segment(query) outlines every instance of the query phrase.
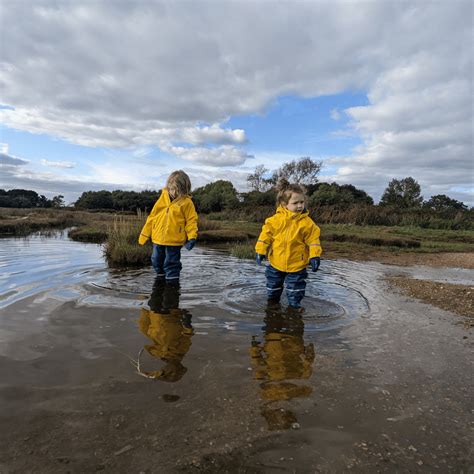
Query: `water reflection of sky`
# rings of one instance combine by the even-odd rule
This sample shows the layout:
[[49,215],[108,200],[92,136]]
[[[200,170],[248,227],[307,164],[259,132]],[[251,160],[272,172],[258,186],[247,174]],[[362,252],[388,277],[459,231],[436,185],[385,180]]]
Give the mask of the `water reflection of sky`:
[[[211,380],[220,396],[220,389],[237,384],[245,385],[249,393],[255,389],[254,399],[266,427],[271,430],[297,428],[304,419],[304,406],[317,396],[321,367],[317,363],[325,358],[324,351],[330,344],[333,352],[346,351],[354,342],[348,333],[363,333],[363,345],[374,345],[373,352],[384,351],[387,343],[393,339],[391,332],[382,344],[372,339],[381,322],[386,325],[399,310],[377,283],[388,273],[403,272],[417,276],[428,269],[388,267],[381,264],[323,260],[320,272],[309,275],[303,315],[288,312],[285,296],[279,306],[267,307],[264,268],[256,266],[254,262],[230,257],[225,252],[199,247],[190,252],[183,251],[183,269],[180,288],[156,280],[152,268],[121,270],[108,269],[103,259],[101,246],[70,241],[62,233],[49,237],[34,236],[24,239],[2,239],[0,249],[0,305],[3,323],[0,332],[1,354],[7,361],[34,361],[48,368],[39,374],[33,369],[31,377],[49,375],[55,379],[57,371],[73,381],[79,372],[91,385],[103,376],[148,383],[148,389],[161,393],[163,402],[181,402],[194,390]],[[226,378],[227,373],[237,374],[237,379]],[[349,357],[343,364],[357,363]],[[65,363],[65,353],[73,362]],[[172,393],[163,393],[164,387]]]
[[[62,301],[74,301],[79,305],[140,308],[145,305],[153,287],[154,275],[152,269],[113,270],[106,267],[103,259],[101,246],[70,241],[61,232],[49,237],[34,236],[18,239],[3,239],[0,259],[2,267],[0,301],[0,307],[4,307],[15,301],[40,292],[47,292],[49,297]],[[181,306],[188,309],[210,307],[213,312],[197,313],[194,326],[199,330],[218,329],[231,331],[238,330],[246,331],[260,328],[262,315],[266,308],[265,283],[264,269],[256,266],[253,261],[241,260],[231,257],[226,253],[205,248],[197,248],[190,252],[183,252],[183,270],[181,276]],[[368,268],[364,274],[355,270],[350,262],[325,261],[320,271],[315,274],[310,273],[304,302],[305,312],[303,316],[307,331],[316,331],[332,329],[348,324],[355,318],[362,316],[368,311],[368,303],[361,290],[379,273]],[[285,307],[285,296],[281,301]]]

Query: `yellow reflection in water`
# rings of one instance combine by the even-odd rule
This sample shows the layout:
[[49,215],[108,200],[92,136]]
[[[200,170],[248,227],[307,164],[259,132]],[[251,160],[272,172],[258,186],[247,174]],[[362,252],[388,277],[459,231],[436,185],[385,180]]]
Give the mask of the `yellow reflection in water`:
[[304,333],[304,324],[301,314],[283,312],[279,306],[269,306],[266,310],[266,315],[264,319],[263,337],[260,341],[253,335],[250,353],[252,360],[254,378],[260,381],[260,396],[264,403],[261,410],[261,414],[266,420],[270,430],[291,428],[297,421],[296,415],[290,410],[283,408],[283,402],[298,397],[308,397],[312,392],[312,387],[307,383],[302,383],[302,381],[310,378],[315,357],[314,347],[312,343],[305,345],[303,337]]
[[191,346],[191,340],[194,333],[191,323],[192,316],[187,310],[179,308],[179,300],[180,292],[179,285],[166,283],[163,279],[156,279],[152,294],[148,302],[150,309],[142,308],[138,324],[140,331],[151,340],[152,344],[145,344],[144,349],[153,357],[159,359],[165,363],[161,370],[149,371],[143,371],[138,364],[139,373],[149,378],[170,382],[175,382],[181,379],[187,370],[181,362]]

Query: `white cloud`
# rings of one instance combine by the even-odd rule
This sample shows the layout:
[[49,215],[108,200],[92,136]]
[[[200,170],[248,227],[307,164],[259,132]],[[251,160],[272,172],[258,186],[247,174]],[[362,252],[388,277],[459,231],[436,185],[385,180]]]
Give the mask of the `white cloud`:
[[223,145],[215,148],[206,148],[198,147],[190,148],[173,146],[166,149],[166,150],[184,160],[215,166],[235,166],[243,164],[248,159],[254,157],[247,154],[242,150],[233,146],[227,145]]
[[46,166],[56,168],[74,168],[77,164],[73,162],[59,161],[50,161],[45,159],[41,159],[40,162],[43,166]]
[[[333,178],[368,186],[378,195],[391,177],[412,175],[426,187],[425,193],[467,185],[473,180],[472,157],[472,56],[472,4],[468,2],[146,2],[74,2],[40,1],[25,10],[23,2],[8,2],[3,9],[2,30],[4,44],[0,66],[3,102],[11,108],[0,110],[0,116],[9,127],[57,136],[81,145],[140,148],[156,146],[186,160],[216,166],[239,166],[250,157],[242,148],[246,141],[245,130],[224,129],[223,125],[230,116],[259,113],[278,97],[291,94],[309,97],[352,90],[367,91],[369,105],[347,109],[353,128],[364,141]],[[343,111],[335,110],[330,115],[336,120]]]

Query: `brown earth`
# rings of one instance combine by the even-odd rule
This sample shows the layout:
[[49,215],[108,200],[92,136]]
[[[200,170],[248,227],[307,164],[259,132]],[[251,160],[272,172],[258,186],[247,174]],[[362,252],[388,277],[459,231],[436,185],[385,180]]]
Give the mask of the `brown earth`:
[[463,323],[466,328],[474,326],[474,287],[470,286],[455,284],[441,283],[425,280],[415,279],[407,277],[398,276],[387,279],[390,284],[399,288],[406,294],[411,297],[446,310],[468,318]]
[[390,252],[376,249],[358,249],[347,251],[334,249],[326,251],[324,257],[333,259],[347,258],[351,260],[362,261],[377,261],[382,263],[403,266],[422,265],[434,267],[446,267],[474,269],[474,252],[458,252],[426,253]]

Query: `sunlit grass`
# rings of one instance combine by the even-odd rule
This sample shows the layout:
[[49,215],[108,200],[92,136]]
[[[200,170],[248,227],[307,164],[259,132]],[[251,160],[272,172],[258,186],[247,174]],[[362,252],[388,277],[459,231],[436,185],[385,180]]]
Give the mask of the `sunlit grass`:
[[136,217],[122,216],[117,216],[114,220],[113,225],[109,228],[107,240],[104,249],[104,254],[110,267],[135,266],[144,266],[149,264],[152,250],[149,244],[142,246],[138,244],[138,239],[145,220],[145,216],[140,214]]

